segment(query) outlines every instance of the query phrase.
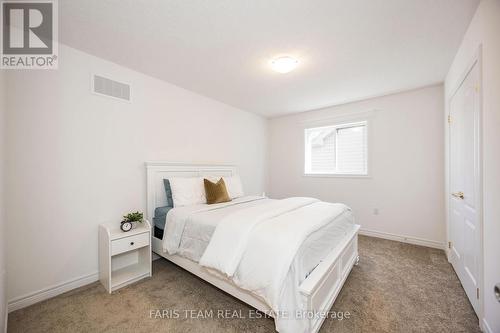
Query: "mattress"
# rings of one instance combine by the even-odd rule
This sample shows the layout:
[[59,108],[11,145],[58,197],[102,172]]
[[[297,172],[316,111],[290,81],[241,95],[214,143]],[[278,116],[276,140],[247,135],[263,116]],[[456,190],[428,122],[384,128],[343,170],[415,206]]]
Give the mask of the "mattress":
[[[174,208],[173,211],[177,214],[176,220],[184,218],[184,224],[177,254],[198,263],[210,241],[219,221],[227,215],[238,210],[247,208],[274,200],[272,199],[257,197],[245,197],[234,200],[230,205],[213,205],[213,209],[207,210],[206,205],[198,205],[190,207]],[[301,280],[305,279],[310,273],[332,250],[345,236],[346,233],[354,227],[352,212],[348,211],[336,217],[333,221],[310,235],[302,245],[298,252],[295,259],[298,263],[298,272]]]

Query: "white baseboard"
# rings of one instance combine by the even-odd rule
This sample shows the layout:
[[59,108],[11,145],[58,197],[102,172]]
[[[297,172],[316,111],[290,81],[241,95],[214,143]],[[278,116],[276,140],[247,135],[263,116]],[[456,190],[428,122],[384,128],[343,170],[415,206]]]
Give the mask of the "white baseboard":
[[482,328],[485,333],[493,333],[493,331],[487,322],[485,318],[483,318],[482,321],[483,325],[482,325],[483,327]]
[[79,287],[92,283],[99,280],[99,276],[98,272],[79,277],[56,285],[22,296],[9,300],[8,305],[8,313],[23,308],[42,301],[56,296]]
[[419,238],[409,236],[399,235],[383,232],[365,229],[361,227],[359,234],[362,235],[380,238],[397,241],[411,244],[418,245],[445,250],[445,243],[440,242],[436,241]]
[[[98,272],[80,277],[34,292],[8,301],[8,313],[31,305],[56,296],[79,287],[92,283],[99,280]],[[365,229],[361,229],[359,233],[363,235],[392,240],[418,245],[441,249],[445,249],[445,244],[440,242],[412,237],[399,235]],[[152,260],[160,258],[158,256]],[[484,322],[486,327],[488,325]]]
[[6,271],[2,266],[2,270],[0,272],[0,303],[1,301],[0,308],[0,320],[2,321],[0,324],[0,331],[4,333],[8,332],[7,331],[7,322],[8,314],[6,298],[7,287],[6,282],[7,276]]

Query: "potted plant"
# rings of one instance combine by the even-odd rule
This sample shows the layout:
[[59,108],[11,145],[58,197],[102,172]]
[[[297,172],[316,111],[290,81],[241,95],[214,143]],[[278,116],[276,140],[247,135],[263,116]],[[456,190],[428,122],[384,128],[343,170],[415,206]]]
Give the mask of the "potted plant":
[[143,213],[139,212],[133,212],[123,216],[123,220],[120,227],[122,231],[126,232],[131,230],[135,225],[137,223],[142,223],[143,221]]

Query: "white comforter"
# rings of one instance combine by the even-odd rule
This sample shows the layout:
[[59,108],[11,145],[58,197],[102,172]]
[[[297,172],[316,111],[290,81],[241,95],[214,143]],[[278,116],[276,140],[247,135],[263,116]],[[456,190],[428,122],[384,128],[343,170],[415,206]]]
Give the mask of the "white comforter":
[[[203,266],[223,274],[241,288],[248,290],[264,299],[275,312],[276,329],[282,333],[307,332],[306,322],[295,318],[295,312],[301,309],[298,289],[300,282],[295,257],[299,249],[307,237],[349,210],[346,205],[327,203],[309,198],[290,198],[288,199],[271,201],[239,210],[227,215],[219,222],[199,263]],[[175,253],[180,241],[185,222],[181,223],[168,223],[175,219],[175,209],[168,215],[165,232],[168,237],[164,237],[164,249],[171,254]],[[196,209],[193,213],[203,210],[216,209],[209,206]],[[257,197],[245,200],[258,200]],[[338,232],[346,232],[349,230],[341,230]]]
[[[266,233],[273,224],[268,222],[279,220],[275,217],[280,217],[287,213],[305,206],[310,205],[318,200],[310,198],[288,198],[290,199],[272,201],[265,204],[241,210],[228,216],[219,223],[214,233],[208,246],[200,260],[200,265],[215,269],[229,277],[233,276],[245,253],[252,236],[259,237],[267,237]],[[259,249],[268,253],[263,253],[259,251],[252,251],[250,246],[248,253],[252,253],[263,258],[269,256],[268,247]],[[275,233],[281,232],[284,230],[274,230],[270,237],[275,237]],[[260,226],[265,226],[268,230],[263,229],[259,231]],[[290,248],[288,245],[285,250]]]
[[[250,203],[256,201],[263,201],[265,198],[261,196],[248,196],[236,199],[230,202],[210,205],[205,204],[201,205],[185,206],[170,210],[166,218],[166,222],[164,232],[164,236],[162,242],[163,251],[172,254],[178,253],[179,249],[186,225],[188,225],[191,220],[196,219],[197,216],[206,212],[229,209],[234,208],[240,204]],[[223,216],[228,216],[227,214]]]

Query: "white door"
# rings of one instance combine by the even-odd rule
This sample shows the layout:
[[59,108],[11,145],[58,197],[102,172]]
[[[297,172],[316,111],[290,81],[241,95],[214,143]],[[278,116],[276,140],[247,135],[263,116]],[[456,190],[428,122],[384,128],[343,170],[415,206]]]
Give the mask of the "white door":
[[477,62],[472,68],[461,85],[453,96],[450,102],[450,190],[449,197],[450,217],[449,232],[450,260],[477,314],[479,310],[479,262],[481,253],[480,246],[480,215],[480,171],[480,106],[479,83],[479,67]]

